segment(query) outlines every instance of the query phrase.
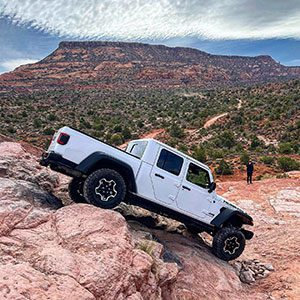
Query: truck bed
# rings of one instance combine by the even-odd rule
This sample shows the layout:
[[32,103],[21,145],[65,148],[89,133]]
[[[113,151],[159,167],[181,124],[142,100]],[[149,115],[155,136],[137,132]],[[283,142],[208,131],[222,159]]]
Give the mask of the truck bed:
[[[53,152],[59,155],[65,160],[69,161],[76,165],[80,164],[82,161],[92,154],[96,152],[101,152],[120,160],[128,163],[132,168],[135,176],[136,176],[140,165],[140,159],[125,151],[121,149],[115,147],[93,137],[73,128],[65,126],[60,129],[54,136],[50,145],[47,151],[49,153]],[[62,132],[67,134],[71,137],[66,145],[61,145],[56,142],[57,136]]]

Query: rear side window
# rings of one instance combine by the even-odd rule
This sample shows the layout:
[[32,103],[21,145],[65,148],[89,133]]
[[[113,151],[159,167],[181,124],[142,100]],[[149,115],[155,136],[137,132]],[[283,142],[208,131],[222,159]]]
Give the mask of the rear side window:
[[208,171],[190,162],[188,170],[187,177],[186,176],[187,181],[191,182],[203,188],[204,188],[208,189],[210,184],[210,179]]
[[137,157],[141,159],[144,153],[147,146],[147,141],[140,141],[138,142],[130,143],[127,148],[126,151]]
[[179,175],[183,164],[183,158],[171,152],[166,150],[167,149],[162,149],[156,166],[162,169],[175,175]]

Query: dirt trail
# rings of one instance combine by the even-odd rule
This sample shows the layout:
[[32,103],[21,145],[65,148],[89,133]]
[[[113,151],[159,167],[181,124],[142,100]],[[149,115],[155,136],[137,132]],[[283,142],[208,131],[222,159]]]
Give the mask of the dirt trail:
[[[210,127],[214,124],[220,119],[228,115],[230,113],[226,112],[224,113],[223,113],[211,118],[207,121],[206,122],[203,127],[206,129]],[[238,99],[237,110],[241,109],[242,105],[242,100]]]
[[228,115],[227,111],[226,113],[223,113],[212,118],[207,121],[206,122],[203,127],[206,129],[213,125],[217,121],[222,118]]
[[157,129],[145,134],[140,137],[140,138],[145,139],[153,139],[157,137],[159,135],[165,132],[165,129],[164,129],[160,128],[162,129]]

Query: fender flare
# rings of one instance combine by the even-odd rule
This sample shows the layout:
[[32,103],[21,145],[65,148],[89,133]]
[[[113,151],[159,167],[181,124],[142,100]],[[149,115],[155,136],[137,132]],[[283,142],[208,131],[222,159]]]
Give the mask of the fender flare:
[[224,208],[210,223],[218,228],[219,228],[225,223],[231,219],[237,219],[242,223],[240,224],[253,225],[253,221],[252,217],[245,213],[241,211],[232,209],[230,208]]
[[137,189],[136,184],[134,173],[130,165],[120,160],[99,151],[100,152],[95,152],[90,155],[77,165],[76,170],[85,175],[88,175],[94,171],[102,167],[107,167],[107,168],[111,167],[119,172],[130,185],[130,191],[136,193]]

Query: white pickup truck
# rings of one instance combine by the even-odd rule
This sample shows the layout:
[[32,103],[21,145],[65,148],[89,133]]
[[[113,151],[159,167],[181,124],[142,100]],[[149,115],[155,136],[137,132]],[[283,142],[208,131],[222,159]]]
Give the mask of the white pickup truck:
[[205,231],[213,236],[212,250],[215,255],[226,261],[237,258],[243,251],[245,246],[245,240],[252,238],[253,232],[245,229],[242,225],[253,225],[253,219],[242,210],[215,193],[216,186],[211,172],[208,166],[169,146],[153,139],[140,139],[129,142],[126,151],[116,148],[75,129],[68,127],[63,127],[56,132],[48,149],[44,154],[40,163],[54,170],[73,177],[69,186],[69,193],[73,201],[89,203],[104,208],[113,208],[124,202],[142,207],[177,220],[185,224],[188,229],[194,232],[200,232]]

